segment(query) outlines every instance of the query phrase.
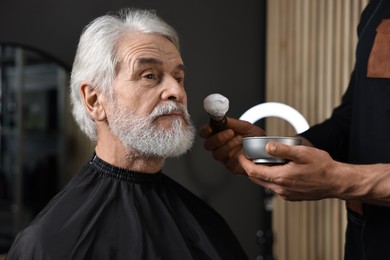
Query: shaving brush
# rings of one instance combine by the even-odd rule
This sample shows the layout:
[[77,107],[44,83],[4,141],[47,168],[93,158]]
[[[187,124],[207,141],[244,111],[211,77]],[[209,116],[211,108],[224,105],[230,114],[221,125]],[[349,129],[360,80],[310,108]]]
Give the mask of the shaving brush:
[[211,94],[207,96],[204,100],[204,107],[205,111],[209,114],[210,118],[210,119],[209,123],[212,129],[213,133],[216,133],[226,129],[226,125],[227,121],[226,114],[229,108],[229,100],[225,97],[222,95],[215,93],[217,94]]

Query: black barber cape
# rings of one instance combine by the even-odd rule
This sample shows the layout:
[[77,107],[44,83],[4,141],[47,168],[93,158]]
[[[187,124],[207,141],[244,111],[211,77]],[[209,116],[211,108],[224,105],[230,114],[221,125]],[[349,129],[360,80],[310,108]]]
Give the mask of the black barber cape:
[[94,156],[92,160],[79,171],[70,182],[46,207],[27,228],[18,235],[8,254],[6,260],[120,260],[184,260],[197,259],[201,260],[214,259],[248,259],[242,249],[237,240],[224,220],[220,215],[196,196],[162,173],[148,174],[133,172],[115,167]]

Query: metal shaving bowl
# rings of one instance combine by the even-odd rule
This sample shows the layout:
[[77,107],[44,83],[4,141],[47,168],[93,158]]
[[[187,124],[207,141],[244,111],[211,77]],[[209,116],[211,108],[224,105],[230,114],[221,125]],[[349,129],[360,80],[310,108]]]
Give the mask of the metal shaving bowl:
[[258,136],[254,137],[249,137],[243,138],[243,149],[245,154],[247,158],[251,160],[257,164],[283,164],[289,161],[283,158],[274,157],[268,154],[265,150],[266,144],[269,142],[277,142],[289,145],[300,145],[302,141],[300,137],[292,137],[270,136]]

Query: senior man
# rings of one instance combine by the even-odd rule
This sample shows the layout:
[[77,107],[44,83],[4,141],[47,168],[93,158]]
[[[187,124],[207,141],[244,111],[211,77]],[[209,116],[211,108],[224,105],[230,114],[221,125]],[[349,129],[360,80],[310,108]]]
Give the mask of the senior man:
[[71,97],[74,117],[85,134],[96,143],[95,153],[64,189],[56,196],[27,228],[18,235],[6,259],[35,260],[50,260],[149,259],[185,260],[192,259],[247,259],[239,243],[222,217],[197,197],[161,172],[165,158],[182,155],[191,147],[195,133],[187,109],[187,98],[184,86],[185,73],[176,31],[152,12],[145,10],[124,9],[117,14],[106,15],[96,19],[86,27],[81,36],[71,74]]

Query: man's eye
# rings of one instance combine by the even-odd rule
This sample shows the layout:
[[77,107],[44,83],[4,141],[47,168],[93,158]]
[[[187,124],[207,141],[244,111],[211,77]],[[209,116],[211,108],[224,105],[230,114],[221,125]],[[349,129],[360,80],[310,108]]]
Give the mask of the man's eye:
[[182,77],[177,77],[175,78],[178,83],[182,83],[184,80],[184,78]]
[[154,74],[150,73],[149,74],[145,74],[143,77],[143,78],[150,79],[155,79],[156,78]]

